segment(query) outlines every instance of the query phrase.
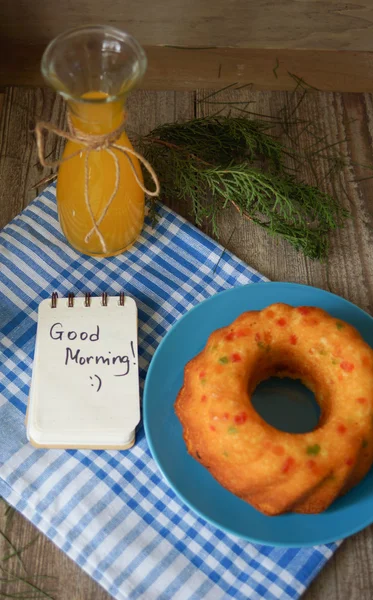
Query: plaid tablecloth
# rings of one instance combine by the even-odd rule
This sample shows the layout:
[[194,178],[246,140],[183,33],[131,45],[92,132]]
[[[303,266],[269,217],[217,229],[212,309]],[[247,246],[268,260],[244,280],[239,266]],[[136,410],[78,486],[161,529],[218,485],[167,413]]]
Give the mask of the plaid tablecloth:
[[263,277],[167,208],[160,208],[160,219],[156,227],[146,226],[140,239],[133,249],[123,255],[107,259],[96,259],[82,256],[69,247],[62,236],[57,219],[54,186],[50,186],[36,201],[0,233],[0,493],[117,599],[209,599],[236,598],[244,600],[282,600],[299,597],[337,547],[336,543],[315,548],[291,549],[254,545],[228,535],[205,522],[182,503],[165,482],[151,456],[142,427],[138,433],[136,445],[129,451],[68,451],[35,449],[27,442],[24,423],[33,359],[38,303],[56,290],[61,297],[71,291],[77,295],[84,292],[117,294],[122,290],[136,299],[139,310],[139,345],[141,386],[144,380],[149,362],[162,337],[178,318],[194,305],[215,293],[233,286],[263,281]]

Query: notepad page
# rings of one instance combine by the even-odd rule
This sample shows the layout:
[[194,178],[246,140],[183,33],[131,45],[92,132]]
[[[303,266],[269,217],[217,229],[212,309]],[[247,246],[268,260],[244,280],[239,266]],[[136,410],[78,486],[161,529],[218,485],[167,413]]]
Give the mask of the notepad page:
[[28,416],[28,436],[37,444],[64,447],[70,447],[86,445],[92,447],[121,446],[127,443],[140,419],[139,398],[137,333],[137,308],[134,300],[126,297],[122,307],[117,297],[108,297],[107,306],[102,305],[102,297],[91,298],[91,305],[86,307],[83,298],[75,298],[73,307],[69,307],[67,299],[58,299],[56,308],[52,308],[50,299],[43,301],[39,306],[36,344]]

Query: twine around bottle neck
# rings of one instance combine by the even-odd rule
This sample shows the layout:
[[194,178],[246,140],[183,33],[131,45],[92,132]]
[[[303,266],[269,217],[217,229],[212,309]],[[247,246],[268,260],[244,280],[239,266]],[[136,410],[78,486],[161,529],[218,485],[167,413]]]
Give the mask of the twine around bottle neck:
[[[85,203],[92,222],[92,227],[83,240],[87,245],[94,232],[98,236],[103,253],[107,254],[107,246],[104,238],[99,228],[109,209],[118,191],[120,182],[120,168],[118,156],[112,149],[122,152],[128,161],[135,179],[141,190],[150,197],[159,196],[160,188],[158,177],[149,162],[140,154],[131,148],[116,144],[125,129],[125,117],[114,131],[99,135],[86,133],[74,127],[68,115],[68,131],[64,131],[51,123],[41,121],[36,124],[35,131],[38,155],[39,160],[43,167],[55,168],[77,156],[84,156],[85,183],[84,188]],[[112,156],[115,166],[115,183],[113,191],[97,220],[95,219],[92,209],[89,196],[89,154],[94,151],[105,151]],[[52,133],[69,141],[79,144],[84,147],[66,157],[55,161],[47,161],[45,157],[44,131]],[[133,163],[132,157],[137,158],[149,174],[155,186],[155,191],[148,190],[140,179]]]

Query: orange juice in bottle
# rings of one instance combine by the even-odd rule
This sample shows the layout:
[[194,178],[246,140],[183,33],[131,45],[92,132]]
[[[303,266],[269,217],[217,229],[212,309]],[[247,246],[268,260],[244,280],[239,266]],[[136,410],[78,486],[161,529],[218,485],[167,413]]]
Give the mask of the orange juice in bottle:
[[50,84],[67,100],[71,134],[83,137],[89,145],[93,136],[107,136],[120,128],[114,144],[124,150],[112,146],[92,148],[76,140],[67,142],[59,169],[57,183],[57,201],[60,224],[66,238],[75,249],[84,254],[95,256],[112,256],[125,251],[136,241],[143,227],[144,215],[144,197],[142,173],[138,159],[130,152],[133,148],[122,126],[124,118],[124,104],[127,95],[144,73],[146,66],[145,54],[137,42],[127,34],[107,26],[89,26],[70,30],[53,40],[44,53],[42,64],[43,74]]

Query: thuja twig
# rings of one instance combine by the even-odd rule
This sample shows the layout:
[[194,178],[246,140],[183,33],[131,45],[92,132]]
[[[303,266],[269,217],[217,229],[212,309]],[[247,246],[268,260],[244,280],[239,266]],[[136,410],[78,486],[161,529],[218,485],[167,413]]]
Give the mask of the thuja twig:
[[283,237],[297,249],[302,251],[311,258],[323,260],[326,256],[328,248],[328,235],[330,231],[342,225],[347,213],[330,195],[295,178],[285,163],[285,155],[292,155],[291,151],[268,133],[268,123],[243,117],[215,116],[185,122],[162,125],[141,140],[142,150],[155,167],[161,179],[163,200],[171,197],[191,201],[191,212],[199,226],[204,219],[211,223],[214,235],[219,235],[218,218],[222,211],[231,205],[245,218],[267,230],[270,234]]

